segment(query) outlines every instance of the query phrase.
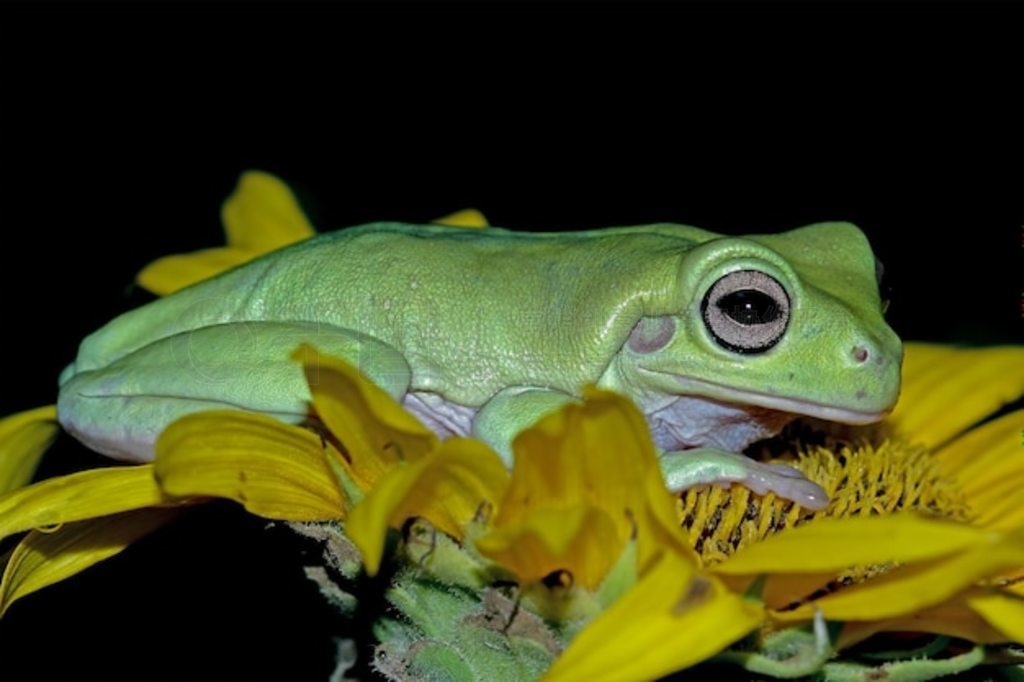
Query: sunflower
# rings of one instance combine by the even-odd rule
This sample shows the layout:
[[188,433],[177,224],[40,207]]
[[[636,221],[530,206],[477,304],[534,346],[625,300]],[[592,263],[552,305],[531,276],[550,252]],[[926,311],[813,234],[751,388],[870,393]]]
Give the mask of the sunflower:
[[[983,421],[1024,392],[1024,348],[964,349],[907,343],[903,398],[887,422],[867,430],[793,431],[784,456],[830,492],[831,505],[818,513],[740,488],[697,488],[675,498],[664,489],[643,418],[625,398],[589,388],[581,402],[550,415],[517,438],[511,474],[485,444],[468,438],[442,441],[352,367],[303,344],[293,356],[311,378],[312,411],[322,425],[313,431],[240,411],[206,412],[182,418],[160,435],[154,464],[86,471],[25,486],[57,429],[52,406],[0,420],[0,537],[29,531],[8,555],[0,591],[0,614],[15,601],[114,555],[193,505],[213,497],[229,498],[262,517],[293,522],[299,531],[326,541],[326,569],[314,576],[349,613],[371,585],[389,606],[371,625],[377,649],[371,665],[390,678],[446,676],[495,679],[640,679],[660,676],[712,659],[759,674],[789,677],[817,672],[846,679],[901,671],[918,679],[1011,658],[1007,650],[986,650],[980,645],[1024,640],[1024,505],[1015,502],[1024,479],[1020,409]],[[224,206],[228,247],[158,261],[140,274],[140,283],[163,294],[313,233],[286,186],[271,176],[250,172]],[[881,632],[935,634],[918,649],[902,645],[881,654],[864,647]],[[487,223],[474,211],[441,220],[469,227]]]
[[[869,427],[831,427],[823,433],[805,425],[791,434],[785,459],[825,488],[831,500],[827,509],[810,513],[772,495],[757,497],[742,488],[691,490],[681,495],[678,515],[705,567],[738,590],[749,589],[755,578],[770,615],[769,630],[811,620],[816,612],[841,627],[827,650],[871,654],[865,641],[881,633],[931,633],[943,644],[925,656],[919,649],[905,651],[901,669],[955,670],[968,663],[949,654],[967,641],[977,643],[1024,642],[1024,509],[1019,491],[1024,484],[1024,410],[1012,408],[1024,392],[1024,349],[1017,347],[966,349],[910,342],[905,347],[902,396],[895,410],[883,423]],[[858,670],[893,671],[891,659],[882,664],[861,657]],[[887,647],[893,660],[898,654],[891,638],[874,637],[875,646]],[[749,657],[755,666],[764,664],[764,658]],[[785,668],[776,661],[769,667],[779,672]]]

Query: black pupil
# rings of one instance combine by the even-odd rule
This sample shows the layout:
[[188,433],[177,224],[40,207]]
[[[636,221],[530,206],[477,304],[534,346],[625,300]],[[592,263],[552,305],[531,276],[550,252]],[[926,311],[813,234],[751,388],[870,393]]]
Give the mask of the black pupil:
[[771,322],[779,318],[781,311],[776,301],[770,296],[760,291],[748,289],[732,292],[720,298],[716,305],[725,315],[740,324],[746,325],[763,324]]

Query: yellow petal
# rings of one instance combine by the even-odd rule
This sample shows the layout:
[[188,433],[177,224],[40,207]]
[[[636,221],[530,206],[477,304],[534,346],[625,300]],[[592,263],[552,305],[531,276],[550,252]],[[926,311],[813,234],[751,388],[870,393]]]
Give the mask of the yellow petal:
[[243,173],[236,188],[222,206],[222,217],[228,246],[161,258],[146,266],[136,278],[140,286],[158,295],[165,295],[228,270],[263,254],[311,237],[315,232],[288,187],[273,175],[257,171]]
[[320,521],[344,518],[345,500],[327,462],[327,456],[340,456],[311,432],[281,422],[268,416],[237,411],[208,411],[187,416],[172,423],[161,435],[156,444],[155,472],[161,487],[173,496],[215,496],[236,500],[252,513],[269,518],[294,521]]
[[310,389],[314,410],[330,431],[342,444],[356,483],[364,490],[368,489],[387,471],[400,461],[415,461],[438,446],[437,436],[420,422],[382,389],[368,380],[350,364],[321,352],[307,344],[302,344],[291,358],[302,363]]
[[[866,621],[847,621],[841,630],[835,647],[840,651],[853,646],[880,632],[923,632],[962,638],[972,642],[986,644],[1007,641],[1007,635],[994,628],[968,606],[969,598],[960,595],[951,599],[922,610],[896,618]],[[976,592],[976,589],[968,589],[966,593]]]
[[154,479],[152,465],[139,465],[88,470],[64,476],[48,479],[14,491],[0,497],[0,539],[21,531],[52,526],[147,507],[170,504],[177,501],[162,492]]
[[[781,573],[764,576],[764,582],[759,597],[767,608],[777,609],[785,608],[792,604],[802,602],[809,596],[826,587],[836,579],[837,570],[833,570],[814,573]],[[731,576],[723,575],[723,579],[734,592],[745,593],[757,577],[747,576]]]
[[475,544],[481,554],[497,562],[515,574],[521,584],[535,584],[554,571],[564,570],[571,574],[574,582],[588,589],[596,589],[624,549],[627,538],[620,534],[616,525],[605,510],[590,506],[571,508],[537,508],[514,524],[504,526],[478,539]]
[[373,576],[377,572],[383,552],[388,528],[400,528],[407,518],[424,517],[439,530],[461,539],[463,527],[472,520],[482,504],[489,504],[493,509],[507,484],[508,474],[499,457],[481,441],[454,437],[446,441],[434,452],[410,464],[396,466],[379,480],[351,513],[345,525],[345,532],[362,554],[367,573]]
[[874,517],[820,518],[795,528],[789,528],[760,542],[743,547],[727,560],[713,568],[714,572],[725,574],[815,573],[830,570],[842,570],[853,565],[917,561],[942,556],[984,543],[988,535],[984,531],[967,525],[932,519],[910,514],[896,514]]
[[638,570],[643,574],[651,563],[663,550],[669,550],[680,556],[688,557],[693,566],[699,566],[701,561],[680,524],[676,511],[677,497],[667,490],[660,469],[647,472],[645,486],[647,503],[642,514],[637,516],[637,558]]
[[260,253],[268,252],[313,236],[315,231],[302,211],[293,193],[280,179],[268,173],[257,171],[247,171],[242,174],[235,189],[222,206],[222,218],[227,238],[228,245]]
[[175,518],[183,510],[176,508],[149,508],[68,524],[55,531],[49,532],[32,531],[15,547],[0,581],[0,616],[16,601],[40,589],[61,581],[119,553],[134,542]]
[[937,447],[997,410],[1001,406],[1024,395],[1024,347],[1012,346],[969,349],[918,343],[906,343],[900,402],[887,420],[902,435],[915,442],[920,442],[930,447]]
[[437,224],[457,227],[478,228],[488,227],[489,223],[483,214],[479,211],[475,209],[464,209],[437,219],[431,222]]
[[189,254],[172,255],[160,258],[146,265],[136,278],[136,282],[142,287],[154,294],[162,296],[171,294],[187,286],[212,277],[258,257],[260,253],[233,247],[220,247],[197,251]]
[[28,484],[31,480],[42,456],[59,433],[59,427],[56,421],[56,407],[51,405],[11,415],[0,420],[0,495]]
[[[572,547],[573,565],[556,567],[571,570],[579,581],[589,585],[598,580],[594,570],[606,570],[617,558],[627,538],[637,537],[637,562],[642,570],[668,543],[679,553],[692,554],[688,541],[677,522],[673,498],[665,488],[647,425],[641,413],[625,396],[593,388],[585,388],[582,404],[570,404],[547,416],[518,436],[512,444],[515,457],[511,483],[495,520],[495,533],[508,527],[509,535],[494,535],[507,543],[516,536],[535,545],[568,542],[568,536],[550,536],[543,540],[546,532],[556,534],[562,531],[537,527],[538,521],[531,518],[537,509],[558,510],[579,515],[581,509],[594,510],[586,512],[587,524],[580,520]],[[613,543],[600,562],[583,565],[584,557],[602,554],[601,546],[590,546],[611,529],[615,530]],[[534,572],[566,558],[558,554],[532,567]],[[520,576],[528,573],[526,559],[518,558]],[[510,545],[501,551],[515,554]],[[496,558],[498,550],[496,545],[491,556]]]
[[[940,463],[942,474],[956,479],[973,509],[984,509],[989,492],[1001,485],[1009,485],[1011,496],[1014,488],[1024,484],[1024,448],[1021,441],[1024,428],[1024,410],[1018,410],[973,429],[936,452],[935,457]],[[1006,493],[995,490],[995,500],[1005,499]]]
[[786,619],[796,619],[810,617],[816,604],[829,620],[871,620],[902,616],[942,602],[983,578],[996,575],[1005,570],[1024,566],[1024,530],[1003,535],[988,534],[984,543],[947,558],[898,567],[880,576],[841,590],[779,617]]
[[1004,494],[1000,497],[996,497],[986,494],[984,499],[980,496],[975,500],[971,500],[971,505],[977,515],[971,520],[976,526],[996,530],[1006,530],[1018,527],[1024,526],[1024,506],[1019,499],[1020,487],[1016,487],[1008,494]]
[[728,591],[713,577],[695,573],[689,558],[667,552],[655,562],[647,575],[577,636],[544,676],[546,682],[569,680],[631,680],[654,679],[697,663],[717,653],[755,628],[762,621],[763,613],[760,607]]
[[1024,644],[1024,599],[1019,596],[1000,592],[993,592],[968,599],[968,603],[971,609],[980,615],[990,624],[1004,634],[1007,639]]
[[582,404],[571,404],[543,418],[533,427],[520,433],[513,442],[514,460],[511,485],[495,522],[497,526],[516,523],[536,506],[561,506],[569,508],[584,504],[606,509],[625,529],[625,536],[633,532],[631,527],[625,528],[629,513],[639,511],[645,503],[644,486],[647,472],[659,467],[643,416],[626,398],[606,391],[589,390]]

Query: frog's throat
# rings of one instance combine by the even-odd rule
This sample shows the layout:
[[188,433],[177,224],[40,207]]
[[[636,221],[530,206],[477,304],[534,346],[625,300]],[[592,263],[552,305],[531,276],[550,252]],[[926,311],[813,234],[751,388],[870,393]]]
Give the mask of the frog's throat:
[[827,404],[736,388],[715,382],[691,378],[656,370],[644,369],[652,373],[672,377],[679,386],[679,394],[707,396],[723,401],[739,404],[756,406],[793,414],[813,417],[829,421],[858,425],[875,423],[882,419],[890,410],[869,412],[838,407]]

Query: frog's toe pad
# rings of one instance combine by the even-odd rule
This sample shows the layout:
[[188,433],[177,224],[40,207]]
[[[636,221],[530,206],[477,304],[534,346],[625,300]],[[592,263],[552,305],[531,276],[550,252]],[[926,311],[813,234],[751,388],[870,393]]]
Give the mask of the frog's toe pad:
[[745,477],[740,482],[754,492],[762,495],[772,492],[779,497],[790,500],[810,510],[820,510],[828,505],[828,496],[822,487],[806,478],[799,470],[784,464],[766,464],[751,460]]

